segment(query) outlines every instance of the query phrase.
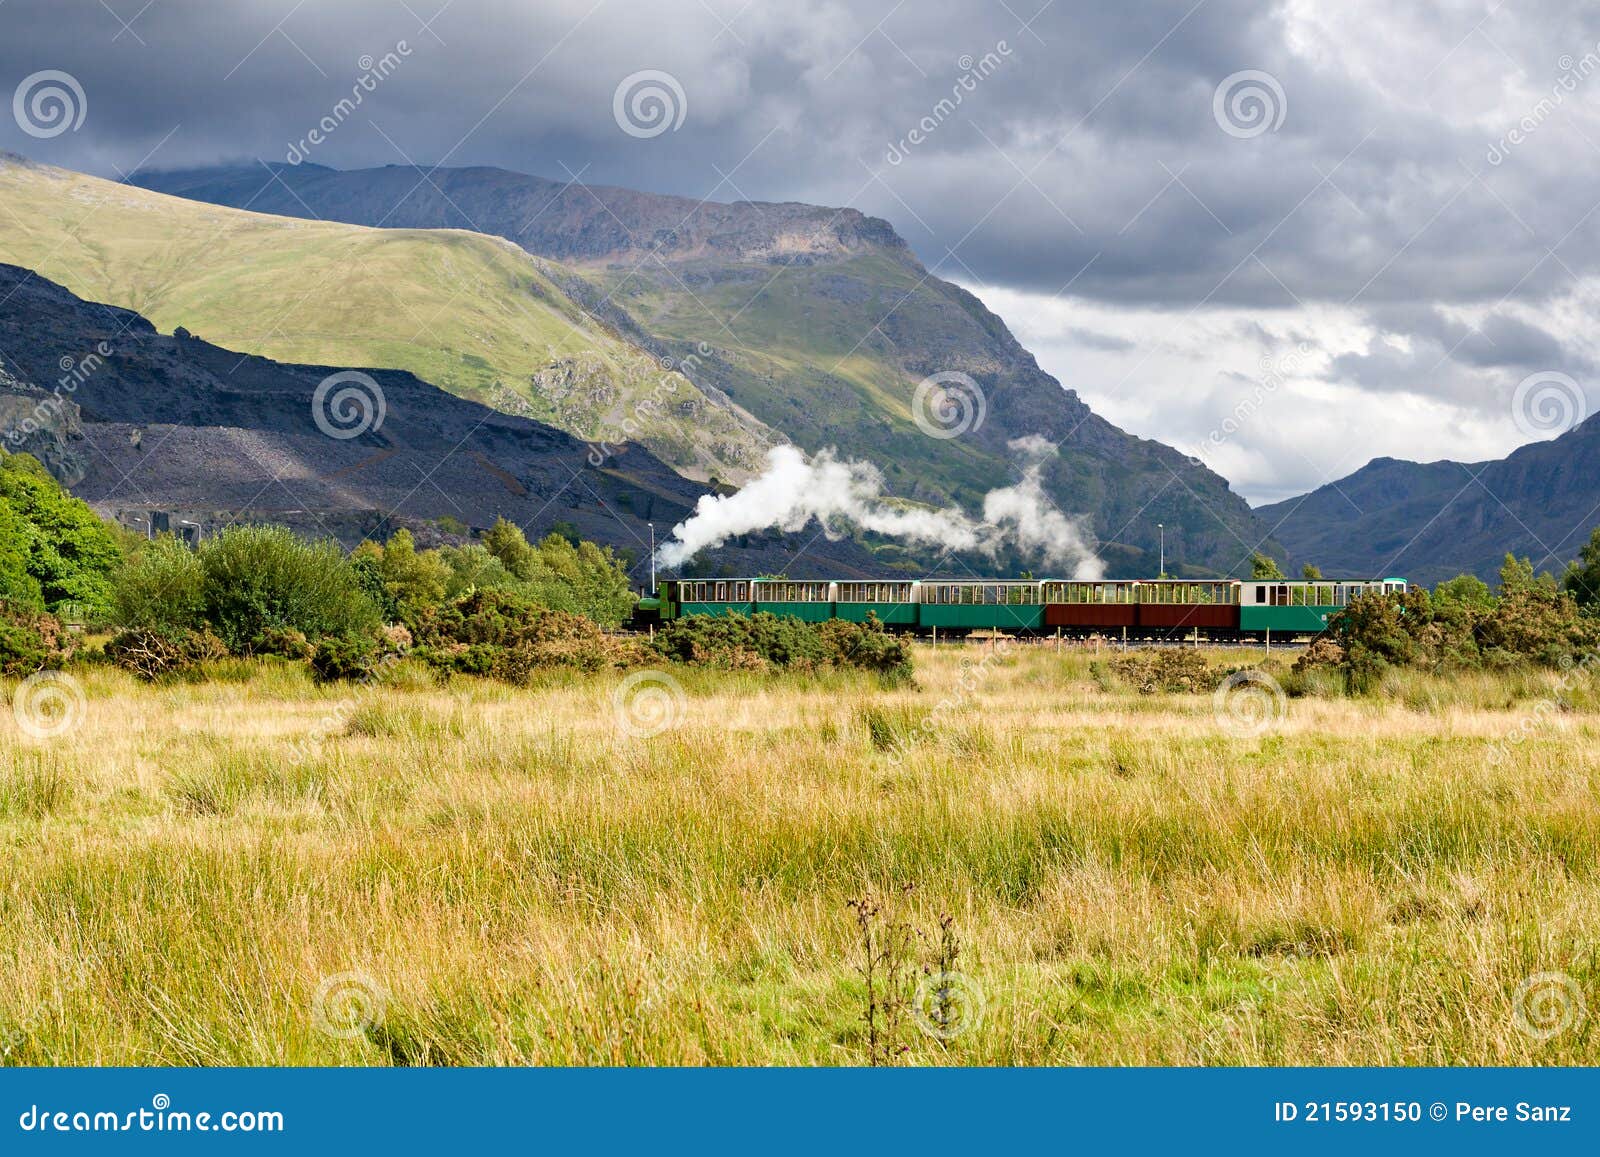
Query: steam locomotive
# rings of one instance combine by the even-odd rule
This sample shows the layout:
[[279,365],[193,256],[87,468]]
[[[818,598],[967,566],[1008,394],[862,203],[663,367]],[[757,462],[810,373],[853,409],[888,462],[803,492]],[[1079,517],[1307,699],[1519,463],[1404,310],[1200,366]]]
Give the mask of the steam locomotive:
[[1313,636],[1323,631],[1332,617],[1360,594],[1405,591],[1407,580],[1116,580],[1090,582],[1065,580],[991,581],[900,580],[846,581],[748,578],[664,580],[638,604],[639,623],[667,622],[687,616],[768,613],[815,622],[837,619],[860,622],[871,615],[891,629],[957,637],[975,631],[1076,636],[1096,634],[1135,639],[1190,637],[1215,639]]

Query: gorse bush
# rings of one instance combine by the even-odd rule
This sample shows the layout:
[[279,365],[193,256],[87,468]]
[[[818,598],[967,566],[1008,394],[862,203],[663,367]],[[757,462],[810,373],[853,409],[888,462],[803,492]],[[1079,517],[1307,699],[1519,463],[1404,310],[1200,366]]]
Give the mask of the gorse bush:
[[177,627],[148,628],[141,627],[121,631],[105,645],[105,656],[117,666],[151,681],[196,674],[204,665],[227,657],[228,649],[222,640],[208,630]]
[[416,656],[438,669],[466,674],[481,675],[516,684],[524,683],[536,670],[563,667],[592,671],[636,665],[644,659],[644,650],[637,641],[608,635],[587,617],[542,607],[523,595],[509,590],[475,591],[448,604],[426,609],[415,626]]
[[1211,692],[1220,684],[1226,672],[1210,667],[1200,652],[1180,647],[1143,648],[1115,656],[1110,662],[1111,670],[1143,694]]
[[1307,653],[1296,666],[1303,671],[1318,665],[1341,669],[1351,690],[1374,690],[1388,669],[1413,667],[1437,671],[1568,666],[1600,648],[1600,619],[1585,614],[1576,599],[1550,575],[1535,576],[1530,562],[1507,555],[1497,596],[1471,575],[1449,580],[1432,595],[1425,589],[1366,594],[1355,599],[1329,622],[1329,635],[1337,647]]
[[875,618],[860,624],[836,619],[814,625],[795,618],[759,612],[749,616],[736,615],[677,619],[664,624],[651,644],[654,650],[668,659],[727,669],[816,671],[828,668],[853,668],[875,672],[891,684],[909,680],[914,672],[909,646],[903,639],[889,634]]
[[19,604],[0,599],[0,676],[22,677],[59,663],[66,657],[65,634],[59,621],[52,616]]

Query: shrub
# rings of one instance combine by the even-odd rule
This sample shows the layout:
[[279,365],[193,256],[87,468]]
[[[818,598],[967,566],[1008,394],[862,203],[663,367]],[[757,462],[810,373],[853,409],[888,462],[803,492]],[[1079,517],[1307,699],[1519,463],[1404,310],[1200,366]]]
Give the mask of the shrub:
[[828,668],[852,668],[873,671],[892,683],[910,679],[913,673],[911,653],[904,641],[887,633],[875,619],[861,625],[837,619],[814,625],[793,617],[760,612],[750,616],[695,616],[670,621],[657,632],[651,647],[669,660],[735,670],[761,669],[769,666],[787,670],[806,671]]
[[228,648],[222,640],[208,630],[135,628],[121,632],[105,645],[105,655],[116,665],[148,680],[191,674],[202,664],[228,657]]
[[1196,651],[1179,647],[1166,648],[1143,648],[1118,655],[1111,659],[1111,669],[1143,694],[1154,694],[1158,692],[1187,693],[1214,691],[1223,678],[1223,673],[1208,666],[1203,656]]
[[0,676],[26,676],[59,663],[67,656],[64,647],[65,634],[58,619],[30,608],[0,601]]
[[251,655],[269,646],[273,631],[296,630],[313,642],[330,636],[349,637],[372,634],[380,622],[377,608],[362,590],[356,573],[334,543],[307,543],[283,527],[249,526],[231,528],[202,546],[198,556],[204,575],[204,617],[233,652]]
[[526,682],[533,672],[541,668],[566,667],[590,671],[634,665],[643,659],[643,648],[635,641],[608,636],[594,621],[579,615],[542,608],[524,595],[502,590],[478,590],[446,605],[425,611],[416,623],[416,656],[443,670],[483,675],[518,684]]
[[312,670],[319,681],[364,680],[373,677],[378,669],[379,643],[375,637],[368,635],[355,636],[332,636],[323,638],[317,642],[310,656]]
[[[35,459],[25,453],[0,456],[0,501],[15,517],[9,521],[13,547],[9,553],[14,555],[18,542],[26,549],[26,572],[37,585],[45,608],[54,611],[69,603],[80,605],[90,619],[101,620],[110,613],[112,592],[110,576],[122,556],[116,535],[86,504],[67,493]],[[0,581],[9,587],[16,587],[15,562],[0,561]],[[12,595],[26,599],[26,589]],[[19,522],[24,531],[15,533]]]
[[188,547],[170,535],[163,535],[127,558],[114,575],[113,621],[124,628],[164,631],[198,630],[204,625],[205,595],[205,575],[199,559]]

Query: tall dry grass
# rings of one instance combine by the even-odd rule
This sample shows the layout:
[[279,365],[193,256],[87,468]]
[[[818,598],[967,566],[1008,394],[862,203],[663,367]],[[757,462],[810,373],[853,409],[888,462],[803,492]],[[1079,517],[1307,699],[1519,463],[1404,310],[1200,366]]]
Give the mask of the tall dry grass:
[[962,939],[961,971],[982,1002],[982,1022],[948,1041],[911,1029],[908,1059],[922,1064],[1594,1063],[1600,1038],[1570,1000],[1600,1004],[1592,931],[1600,921],[1600,718],[1587,685],[1512,746],[1498,744],[1554,685],[1542,677],[1401,680],[1386,699],[1296,698],[1260,735],[1238,736],[1218,723],[1209,696],[1137,696],[1083,652],[1034,648],[1003,654],[919,647],[919,687],[885,692],[864,678],[801,679],[677,672],[676,726],[643,739],[618,716],[615,678],[559,676],[527,691],[467,680],[437,688],[413,671],[380,688],[317,688],[293,667],[236,665],[211,683],[151,688],[109,671],[80,672],[87,709],[65,737],[32,741],[0,713],[0,1049],[16,1064],[851,1064],[867,1057],[851,897],[894,894],[906,920],[927,930],[949,912]]

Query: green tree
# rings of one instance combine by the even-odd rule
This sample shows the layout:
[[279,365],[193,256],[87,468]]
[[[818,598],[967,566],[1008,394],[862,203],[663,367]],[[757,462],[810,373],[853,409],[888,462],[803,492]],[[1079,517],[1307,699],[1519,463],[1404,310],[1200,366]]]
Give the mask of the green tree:
[[233,653],[250,653],[264,647],[274,632],[298,631],[312,642],[331,636],[356,637],[371,633],[381,623],[378,609],[363,590],[356,573],[336,543],[308,543],[286,528],[275,526],[234,526],[201,546],[198,556],[204,573],[205,617]]
[[521,528],[501,517],[484,536],[483,545],[509,572],[518,578],[527,581],[536,561],[536,555]]
[[39,582],[29,571],[29,560],[32,546],[33,528],[4,500],[0,498],[0,599],[18,607],[32,610],[43,609],[42,591]]
[[52,612],[68,604],[80,604],[90,618],[99,619],[109,614],[112,601],[111,575],[122,556],[116,535],[84,503],[68,494],[35,459],[25,454],[10,454],[0,459],[0,498],[28,527],[26,572],[37,582],[43,602]]
[[1578,559],[1571,563],[1563,578],[1563,587],[1579,605],[1592,614],[1600,612],[1600,527],[1596,527],[1587,543],[1581,549]]
[[1302,569],[1302,577],[1305,581],[1312,582],[1320,582],[1323,578],[1323,574],[1318,567],[1310,563],[1305,563]]
[[205,601],[205,572],[197,555],[169,533],[155,539],[129,557],[114,575],[113,621],[125,628],[170,632],[201,629],[204,625]]
[[1451,579],[1442,581],[1435,588],[1432,599],[1437,613],[1442,613],[1448,609],[1460,608],[1466,611],[1486,613],[1493,610],[1496,602],[1495,595],[1488,585],[1472,574],[1461,574]]
[[478,590],[511,590],[519,587],[519,581],[500,560],[482,545],[474,544],[462,547],[445,547],[440,549],[440,557],[451,573],[446,585],[446,597],[454,599]]
[[1265,554],[1258,552],[1253,555],[1251,562],[1251,578],[1257,580],[1284,580],[1285,576],[1276,560]]
[[443,601],[451,573],[450,569],[435,550],[417,552],[411,531],[400,528],[381,549],[379,570],[386,598],[402,621],[412,621],[423,608],[437,605]]

